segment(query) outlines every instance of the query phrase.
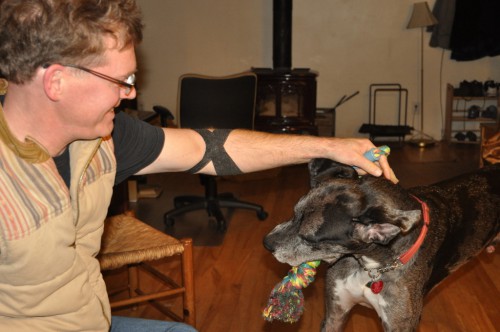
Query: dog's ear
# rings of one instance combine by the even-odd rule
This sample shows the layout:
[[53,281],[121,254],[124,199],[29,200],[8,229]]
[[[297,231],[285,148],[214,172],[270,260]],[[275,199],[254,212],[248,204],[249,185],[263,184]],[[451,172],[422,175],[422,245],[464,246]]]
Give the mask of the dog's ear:
[[333,161],[333,160],[322,158],[318,158],[310,161],[308,165],[309,169],[310,177],[310,182],[311,188],[315,187],[324,180],[332,178],[357,178],[357,173],[353,167]]
[[364,215],[359,217],[359,224],[357,221],[355,224],[353,237],[366,243],[372,243],[387,244],[397,235],[402,232],[404,233],[411,229],[416,224],[420,221],[421,214],[421,210],[409,210],[407,211],[396,209],[379,208],[381,209],[373,208],[367,211]]
[[388,223],[380,224],[375,224],[365,225],[357,223],[354,228],[354,232],[353,237],[366,243],[373,243],[386,244],[390,242],[395,236],[401,232],[400,228],[394,225]]

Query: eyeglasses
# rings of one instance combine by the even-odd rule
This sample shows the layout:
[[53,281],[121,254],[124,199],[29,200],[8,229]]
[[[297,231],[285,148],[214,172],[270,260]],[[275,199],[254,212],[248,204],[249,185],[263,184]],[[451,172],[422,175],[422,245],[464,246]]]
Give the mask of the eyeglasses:
[[[124,89],[124,92],[126,96],[130,95],[135,85],[136,78],[135,74],[132,74],[123,81],[117,79],[109,76],[87,68],[78,65],[64,64],[60,64],[63,66],[78,69],[84,71],[100,78],[108,81],[118,85],[119,87]],[[43,68],[48,68],[51,64],[46,64]]]

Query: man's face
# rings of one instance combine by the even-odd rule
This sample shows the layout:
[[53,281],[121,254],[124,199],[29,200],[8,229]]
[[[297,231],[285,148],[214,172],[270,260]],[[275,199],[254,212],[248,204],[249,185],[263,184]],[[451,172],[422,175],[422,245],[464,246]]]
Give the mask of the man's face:
[[[137,95],[134,88],[127,96],[124,88],[116,84],[82,70],[66,67],[68,78],[68,95],[62,99],[59,115],[66,125],[67,134],[74,136],[74,139],[92,139],[110,135],[113,128],[114,108],[119,105],[121,99],[133,99]],[[114,41],[110,39],[106,42],[111,46],[104,55],[105,60],[102,65],[87,68],[116,79],[123,81],[136,70],[136,60],[134,47],[130,47],[120,50],[112,47]]]

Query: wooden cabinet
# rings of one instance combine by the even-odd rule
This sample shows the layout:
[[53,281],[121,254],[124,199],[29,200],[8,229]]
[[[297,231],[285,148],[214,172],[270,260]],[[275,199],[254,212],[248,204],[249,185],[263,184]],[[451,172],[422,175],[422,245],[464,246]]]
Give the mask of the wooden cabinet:
[[[445,126],[443,140],[458,143],[473,143],[478,144],[481,140],[481,124],[499,124],[500,115],[497,110],[497,118],[485,117],[483,112],[488,106],[492,105],[500,109],[500,97],[480,96],[454,96],[454,88],[450,83],[447,86],[446,111]],[[480,110],[478,117],[469,117],[469,109],[473,106],[477,106]],[[459,132],[467,136],[461,141],[456,137]],[[476,138],[476,140],[470,140],[471,136]]]

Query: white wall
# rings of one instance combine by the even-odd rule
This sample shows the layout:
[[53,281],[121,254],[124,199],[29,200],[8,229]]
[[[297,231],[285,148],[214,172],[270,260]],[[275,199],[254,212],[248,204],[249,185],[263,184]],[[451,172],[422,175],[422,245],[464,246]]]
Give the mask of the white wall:
[[[373,83],[400,83],[409,90],[409,125],[420,128],[420,114],[414,114],[413,105],[420,103],[420,29],[407,30],[406,25],[410,17],[413,0],[293,0],[293,15],[292,67],[306,67],[318,72],[317,107],[332,107],[342,96],[359,90],[360,94],[337,109],[337,136],[363,136],[357,133],[360,125],[368,121],[368,106],[369,85]],[[189,72],[213,75],[225,75],[248,70],[252,67],[272,67],[272,0],[238,1],[234,0],[137,0],[143,11],[146,26],[143,44],[138,48],[139,74],[139,104],[146,109],[160,103],[175,112],[176,107],[177,79],[181,74]],[[441,138],[446,82],[458,85],[461,80],[500,80],[500,57],[486,58],[469,62],[458,62],[449,59],[450,52],[427,47],[430,35],[425,33],[424,127],[426,132],[437,138]],[[377,109],[381,124],[393,124],[396,120],[395,105],[381,97]],[[431,9],[434,1],[429,2]]]

